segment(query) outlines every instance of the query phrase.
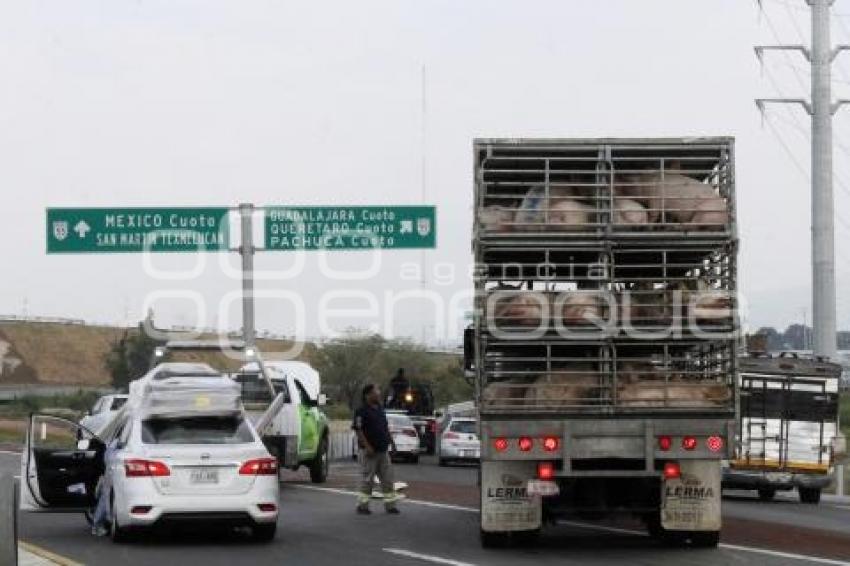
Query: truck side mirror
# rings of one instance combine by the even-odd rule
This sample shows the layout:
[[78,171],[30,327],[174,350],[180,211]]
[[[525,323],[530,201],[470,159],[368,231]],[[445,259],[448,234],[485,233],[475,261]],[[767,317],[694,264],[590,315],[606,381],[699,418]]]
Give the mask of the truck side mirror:
[[318,400],[317,402],[318,406],[323,406],[327,405],[327,395],[321,392],[318,396]]

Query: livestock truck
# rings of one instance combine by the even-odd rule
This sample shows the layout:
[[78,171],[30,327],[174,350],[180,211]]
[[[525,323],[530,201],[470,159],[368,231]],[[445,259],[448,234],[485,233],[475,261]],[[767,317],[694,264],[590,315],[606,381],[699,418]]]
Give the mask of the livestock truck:
[[668,542],[715,547],[721,528],[721,460],[731,457],[736,415],[736,341],[738,336],[733,138],[659,139],[479,139],[474,141],[474,212],[472,245],[475,262],[473,323],[464,336],[465,368],[475,378],[481,441],[480,494],[480,535],[484,547],[534,538],[543,526],[574,515],[589,520],[623,513],[641,518],[652,535]]
[[839,381],[843,367],[821,358],[783,352],[775,356],[753,352],[739,360],[740,409],[737,434],[739,441],[735,457],[723,469],[722,485],[726,488],[756,490],[761,500],[772,501],[777,491],[797,490],[802,503],[816,504],[820,501],[821,491],[832,483],[834,465],[846,457],[846,441],[839,428]]

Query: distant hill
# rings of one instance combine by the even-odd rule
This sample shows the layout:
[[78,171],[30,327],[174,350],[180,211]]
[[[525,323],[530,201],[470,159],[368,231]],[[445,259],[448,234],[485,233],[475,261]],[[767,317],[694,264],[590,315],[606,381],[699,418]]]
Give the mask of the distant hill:
[[[104,358],[112,343],[120,339],[125,332],[135,332],[135,329],[54,322],[14,321],[0,321],[0,385],[29,384],[60,385],[108,386],[111,378],[104,365]],[[281,340],[259,339],[258,344],[261,352],[286,351],[293,343]],[[311,344],[307,344],[299,358],[309,361],[313,348]]]

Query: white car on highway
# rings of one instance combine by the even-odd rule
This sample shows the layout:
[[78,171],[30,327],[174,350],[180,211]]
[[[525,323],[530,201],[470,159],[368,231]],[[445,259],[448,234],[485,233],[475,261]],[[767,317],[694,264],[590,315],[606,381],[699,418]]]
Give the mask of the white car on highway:
[[420,451],[420,439],[413,422],[410,417],[404,414],[389,411],[386,413],[390,432],[395,448],[390,454],[391,458],[396,461],[403,460],[413,463],[418,463]]
[[446,422],[439,437],[438,450],[438,459],[439,465],[444,466],[451,462],[471,462],[480,460],[480,441],[478,435],[478,426],[475,418],[467,417],[449,417]]
[[125,539],[137,529],[190,522],[199,524],[250,527],[255,540],[264,541],[274,539],[279,509],[278,466],[242,410],[238,384],[206,367],[183,372],[189,364],[161,364],[146,376],[145,395],[130,400],[106,429],[103,436],[76,441],[79,425],[54,416],[32,415],[27,436],[25,456],[22,460],[21,510],[56,512],[86,512],[97,503],[96,486],[104,473],[109,492],[112,537],[117,542]]
[[128,399],[128,395],[118,394],[101,396],[89,412],[81,419],[79,424],[87,430],[95,434],[100,434],[103,429],[112,419],[115,415],[124,405]]

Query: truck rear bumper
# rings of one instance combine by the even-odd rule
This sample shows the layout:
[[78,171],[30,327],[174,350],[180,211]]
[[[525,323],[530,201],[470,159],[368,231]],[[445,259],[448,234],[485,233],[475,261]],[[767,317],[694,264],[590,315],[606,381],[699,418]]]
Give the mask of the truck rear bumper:
[[825,488],[832,484],[832,475],[820,474],[807,474],[776,471],[736,470],[724,469],[722,480],[722,487],[726,489],[759,489],[768,488],[780,491],[792,490],[799,487],[808,488]]

